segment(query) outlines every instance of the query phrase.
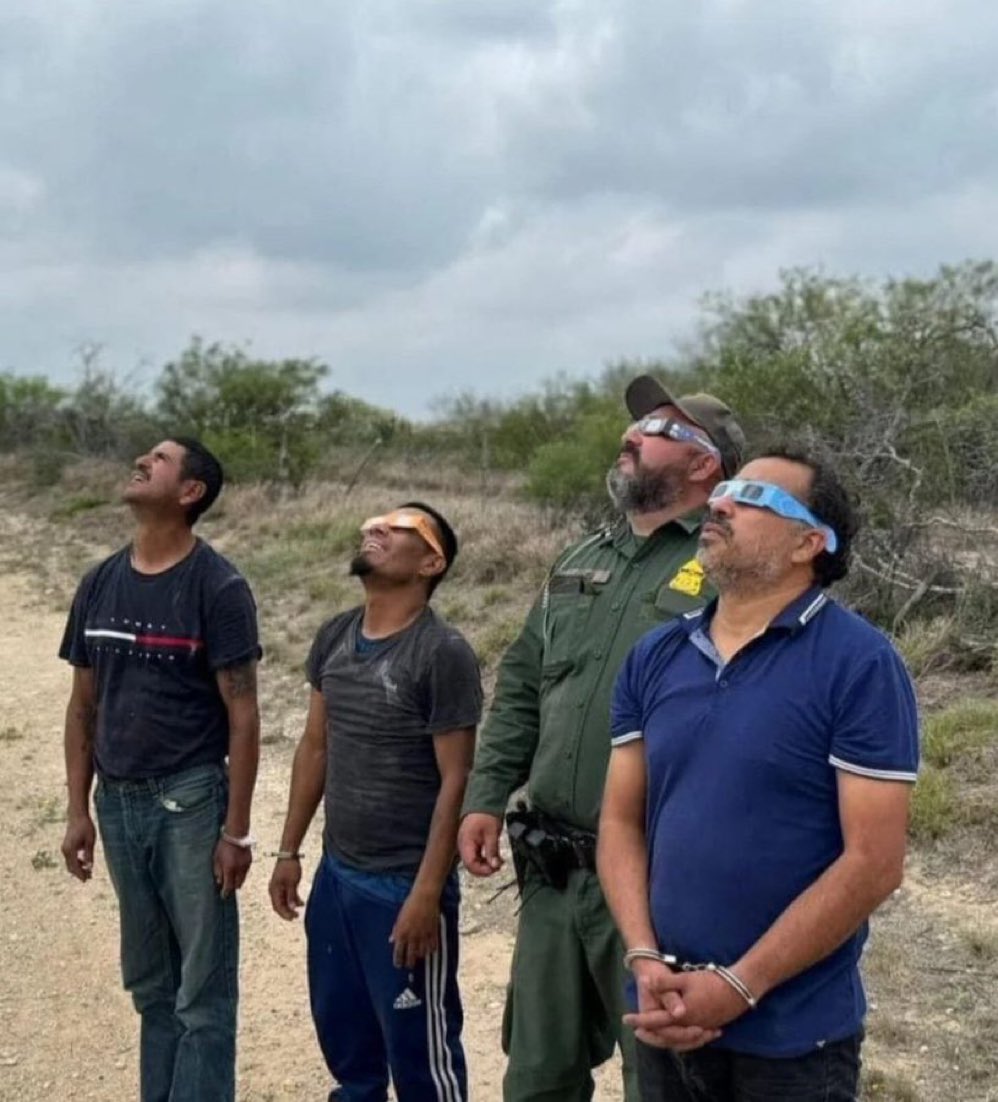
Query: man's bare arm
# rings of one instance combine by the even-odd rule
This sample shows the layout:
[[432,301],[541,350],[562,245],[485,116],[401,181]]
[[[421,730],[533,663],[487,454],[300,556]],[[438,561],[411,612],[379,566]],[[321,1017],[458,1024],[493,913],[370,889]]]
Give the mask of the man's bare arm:
[[[905,847],[910,784],[871,779],[839,771],[838,778],[839,805],[845,851],[826,871],[791,903],[755,944],[737,961],[728,966],[757,999],[834,952],[901,882]],[[709,1029],[722,1027],[749,1010],[741,995],[716,974],[701,971],[663,976],[660,985],[679,994],[683,1005],[682,1021]],[[642,1038],[672,1048],[673,1016],[651,1012],[632,1022],[646,1033]]]
[[[597,864],[602,887],[626,948],[657,949],[657,940],[650,914],[647,843],[645,829],[647,777],[643,742],[636,740],[612,749],[604,792],[598,834]],[[663,985],[671,974],[665,965],[649,958],[637,958],[630,964],[636,980],[639,1012],[634,1023],[638,1037],[647,1043],[682,1049],[696,1048],[716,1038],[717,1032],[686,1025],[683,1020],[684,1008],[681,999]],[[659,1032],[653,1035],[642,1028],[643,1014],[655,1014]]]
[[911,784],[872,779],[839,770],[838,779],[839,810],[844,842],[843,854],[820,877],[790,905],[756,944],[733,967],[757,998],[821,960],[838,948],[902,882]]
[[[230,838],[241,838],[249,833],[252,796],[258,769],[260,725],[257,697],[256,664],[254,660],[219,670],[216,676],[219,689],[227,711],[229,732],[228,754],[229,760],[229,799],[223,832]],[[216,846],[214,858],[214,875],[224,897],[241,888],[252,862],[252,850],[235,845],[223,837]]]
[[423,891],[440,896],[457,856],[456,843],[461,806],[474,757],[475,728],[467,728],[433,735],[434,752],[441,779],[441,785],[435,804],[429,829],[427,845],[413,887],[413,891]]
[[611,752],[601,811],[598,835],[597,866],[603,890],[619,931],[627,947],[655,947],[656,941],[650,915],[648,886],[647,847],[645,834],[646,772],[643,743],[637,740],[614,748]]
[[62,847],[63,856],[69,872],[82,881],[89,879],[92,873],[95,830],[90,814],[90,795],[94,773],[94,743],[96,727],[96,694],[93,672],[90,668],[74,667],[72,689],[65,716],[64,741],[68,799],[67,814],[67,827]]
[[226,833],[240,838],[249,832],[251,805],[259,758],[260,722],[257,695],[257,661],[251,660],[242,664],[219,670],[216,676],[220,692],[228,714],[229,734],[229,802],[225,825]]
[[327,761],[326,754],[326,709],[322,693],[312,688],[304,732],[295,751],[292,768],[288,809],[281,839],[280,849],[289,852],[297,852],[319,805],[324,791]]
[[[326,709],[322,693],[312,688],[304,732],[294,753],[287,813],[279,849],[286,854],[297,854],[323,795],[327,767],[326,746]],[[302,873],[300,859],[294,858],[277,859],[269,885],[269,892],[273,908],[280,917],[290,920],[295,918],[303,902],[298,892]]]
[[441,782],[430,824],[426,848],[410,893],[400,912],[390,939],[394,946],[393,954],[396,966],[413,967],[417,961],[435,951],[439,943],[439,915],[441,894],[457,858],[457,838],[461,807],[474,756],[475,728],[465,728],[434,734],[433,745]]

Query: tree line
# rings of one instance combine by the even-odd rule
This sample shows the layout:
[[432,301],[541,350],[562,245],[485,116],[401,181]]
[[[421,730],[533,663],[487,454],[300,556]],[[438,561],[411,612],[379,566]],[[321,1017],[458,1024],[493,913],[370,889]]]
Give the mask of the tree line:
[[998,264],[987,260],[942,267],[932,278],[868,281],[805,270],[786,271],[769,294],[707,296],[694,337],[668,361],[613,363],[594,379],[553,378],[534,392],[506,402],[464,394],[444,400],[431,422],[416,422],[325,386],[330,369],[316,360],[254,358],[248,351],[194,338],[178,357],[165,365],[148,395],[140,394],[103,369],[97,349],[84,349],[77,384],[63,389],[43,378],[0,374],[0,451],[27,453],[38,482],[55,481],[63,464],[83,455],[130,459],[163,432],[193,433],[218,452],[233,480],[267,480],[290,487],[388,457],[418,463],[452,464],[469,471],[510,471],[520,476],[524,492],[539,502],[597,512],[605,501],[603,478],[620,442],[623,386],[638,371],[652,371],[680,393],[708,389],[736,409],[753,444],[789,439],[833,456],[861,497],[867,524],[859,552],[858,600],[883,622],[896,627],[907,618],[961,610],[975,624],[993,627],[998,621],[993,570],[998,461]]

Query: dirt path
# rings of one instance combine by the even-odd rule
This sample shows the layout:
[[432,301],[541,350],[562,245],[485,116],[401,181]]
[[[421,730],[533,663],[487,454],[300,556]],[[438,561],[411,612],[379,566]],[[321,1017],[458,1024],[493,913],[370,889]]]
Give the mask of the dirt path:
[[[54,658],[63,627],[63,616],[40,606],[37,591],[25,576],[0,578],[0,666],[4,689],[0,711],[0,766],[6,791],[0,806],[0,875],[4,887],[0,912],[0,1098],[6,1102],[42,1102],[57,1098],[85,1102],[120,1102],[137,1096],[137,1020],[118,979],[116,904],[99,849],[94,880],[84,887],[65,874],[59,852],[65,807],[61,741],[62,717],[70,680],[69,670]],[[296,1102],[325,1099],[330,1083],[313,1037],[305,986],[302,924],[286,925],[273,915],[266,894],[268,861],[260,861],[242,894],[243,963],[238,1097],[246,1102]],[[463,941],[462,981],[467,1014],[466,1039],[474,1099],[498,1100],[503,1064],[498,1045],[498,1029],[511,948],[509,933],[480,926],[468,908],[470,931]],[[286,751],[265,749],[254,813],[254,831],[267,843],[278,836],[286,798],[289,761]],[[611,1068],[597,1094],[601,1100],[620,1098]],[[310,856],[318,851],[315,837],[305,847]]]

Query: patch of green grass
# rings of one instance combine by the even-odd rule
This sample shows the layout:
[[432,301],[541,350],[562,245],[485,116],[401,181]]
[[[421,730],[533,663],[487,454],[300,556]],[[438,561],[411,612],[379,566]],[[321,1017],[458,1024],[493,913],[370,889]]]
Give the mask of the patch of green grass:
[[524,622],[521,614],[501,618],[488,625],[477,639],[475,649],[483,666],[489,667],[497,663],[505,651],[518,635]]
[[17,728],[13,726],[6,726],[0,730],[0,742],[12,742],[20,740],[24,737],[23,733]]
[[58,867],[58,862],[51,852],[46,849],[40,849],[34,854],[31,859],[32,868],[36,871],[40,871],[44,869],[52,869]]
[[351,519],[334,519],[291,523],[240,554],[239,560],[251,584],[269,587],[275,584],[285,587],[289,585],[323,583],[337,568],[335,561],[358,544],[358,523]]
[[52,521],[63,521],[72,519],[80,514],[102,506],[108,504],[107,497],[84,494],[73,497],[52,511],[51,516]]
[[950,832],[959,820],[959,811],[955,785],[951,777],[944,771],[930,764],[922,767],[912,798],[909,828],[912,837],[921,841],[936,840]]
[[359,527],[363,517],[338,517],[334,519],[303,521],[290,524],[283,532],[283,539],[295,544],[317,544],[327,552],[341,552],[350,550],[359,545],[360,539]]
[[967,700],[926,718],[923,726],[922,753],[926,763],[943,769],[994,742],[998,742],[998,702],[983,700]]
[[508,598],[508,592],[506,588],[502,586],[494,586],[485,590],[482,596],[482,607],[489,608],[505,602]]
[[38,823],[44,825],[65,822],[66,816],[62,801],[59,797],[53,796],[41,801],[39,805]]
[[347,599],[346,587],[342,578],[331,573],[329,574],[318,574],[308,579],[306,586],[308,598],[313,602],[318,602],[326,606],[342,607],[346,605]]
[[448,621],[456,626],[466,625],[472,623],[472,609],[467,601],[459,597],[451,597],[441,602],[440,609],[441,615]]
[[950,662],[955,625],[953,618],[943,616],[925,620],[911,621],[903,625],[895,640],[896,645],[901,653],[913,677],[918,678],[932,671],[945,667]]

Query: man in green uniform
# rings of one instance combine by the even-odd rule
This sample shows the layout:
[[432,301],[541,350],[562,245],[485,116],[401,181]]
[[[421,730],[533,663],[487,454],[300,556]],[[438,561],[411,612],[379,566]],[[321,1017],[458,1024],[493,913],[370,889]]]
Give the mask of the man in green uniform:
[[459,844],[462,859],[471,873],[488,877],[500,867],[499,836],[510,795],[526,782],[530,809],[512,813],[509,826],[523,899],[502,1032],[503,1047],[509,1058],[504,1084],[504,1102],[586,1102],[594,1095],[591,1069],[609,1058],[616,1042],[622,1044],[626,1100],[639,1099],[633,1063],[633,1035],[620,1022],[627,1009],[623,995],[622,948],[595,872],[595,834],[609,753],[609,701],[617,670],[636,639],[664,620],[702,605],[710,595],[696,555],[702,512],[713,485],[739,468],[745,437],[730,408],[706,393],[674,399],[653,377],[643,375],[630,383],[624,399],[635,421],[623,435],[620,455],[608,475],[607,488],[622,518],[571,547],[556,561],[523,629],[502,660],[494,703],[481,737],[464,804]]

